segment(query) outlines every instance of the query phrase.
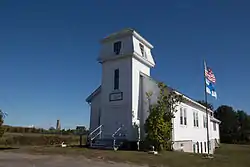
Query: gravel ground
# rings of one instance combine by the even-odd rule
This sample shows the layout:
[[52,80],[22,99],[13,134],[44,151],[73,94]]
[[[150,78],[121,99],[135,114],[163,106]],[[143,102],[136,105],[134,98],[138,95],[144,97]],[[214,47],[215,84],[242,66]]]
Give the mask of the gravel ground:
[[126,164],[111,162],[106,162],[99,160],[92,160],[88,159],[83,156],[75,156],[53,155],[35,155],[24,153],[1,152],[0,152],[0,167],[142,167],[140,166],[130,164]]

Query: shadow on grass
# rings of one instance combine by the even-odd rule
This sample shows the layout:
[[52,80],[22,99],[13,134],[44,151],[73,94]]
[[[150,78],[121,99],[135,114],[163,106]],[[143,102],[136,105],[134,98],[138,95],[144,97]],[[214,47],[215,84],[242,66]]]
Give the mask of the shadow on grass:
[[0,151],[3,150],[11,150],[18,149],[20,148],[8,147],[0,147]]
[[70,145],[67,147],[76,148],[88,148],[88,146],[86,145],[80,145],[82,146],[78,145]]

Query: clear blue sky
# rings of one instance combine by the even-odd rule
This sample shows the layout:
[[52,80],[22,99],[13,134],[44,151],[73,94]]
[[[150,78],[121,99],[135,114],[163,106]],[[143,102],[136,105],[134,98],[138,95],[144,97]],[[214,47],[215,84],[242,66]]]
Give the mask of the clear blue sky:
[[101,65],[97,63],[96,59],[99,53],[100,45],[98,41],[109,34],[127,27],[135,28],[138,32],[154,45],[153,54],[157,65],[152,71],[152,77],[162,81],[195,99],[204,99],[203,74],[203,65],[202,60],[206,59],[208,64],[213,70],[217,78],[217,86],[218,100],[209,99],[216,107],[221,104],[227,104],[239,109],[250,111],[249,101],[250,97],[250,81],[249,76],[250,68],[249,64],[250,60],[250,19],[249,1],[223,0],[194,0],[190,3],[186,0],[167,1],[137,1],[133,0],[119,1],[76,0],[72,1],[60,0],[42,0],[38,1],[30,0],[0,0],[0,108],[9,114],[5,121],[6,124],[17,125],[34,125],[47,128],[56,124],[56,120],[60,119],[63,127],[72,128],[79,124],[89,125],[89,107],[84,99],[100,84],[101,72]]

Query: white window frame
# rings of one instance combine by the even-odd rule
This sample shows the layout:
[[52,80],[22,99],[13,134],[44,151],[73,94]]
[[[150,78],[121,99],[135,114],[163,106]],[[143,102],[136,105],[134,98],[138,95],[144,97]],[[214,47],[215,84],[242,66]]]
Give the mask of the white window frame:
[[183,109],[184,108],[180,107],[180,125],[184,125],[183,114]]
[[193,119],[194,127],[197,127],[198,129],[199,125],[199,119],[198,112],[197,111],[193,111]]
[[205,113],[203,116],[203,122],[204,128],[207,128],[208,126],[207,117]]
[[193,112],[193,124],[195,128],[196,126],[196,115],[194,110]]
[[183,121],[184,125],[187,125],[187,110],[188,109],[184,108],[184,114]]
[[199,119],[198,112],[196,112],[196,127],[199,127]]

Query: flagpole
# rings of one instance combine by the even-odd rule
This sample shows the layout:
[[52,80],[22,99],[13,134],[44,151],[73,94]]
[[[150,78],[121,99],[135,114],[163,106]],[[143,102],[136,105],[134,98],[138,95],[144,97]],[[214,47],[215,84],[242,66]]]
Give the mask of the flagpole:
[[208,115],[208,110],[207,105],[208,107],[207,98],[206,86],[206,82],[205,67],[206,69],[205,63],[205,59],[204,62],[204,88],[205,98],[205,102],[206,106],[205,104],[206,112],[207,126],[206,125],[207,131],[207,145],[208,155],[209,157],[210,146],[209,148],[210,144],[208,143],[210,143],[209,138],[209,132],[208,123],[209,125],[208,120],[209,122]]

